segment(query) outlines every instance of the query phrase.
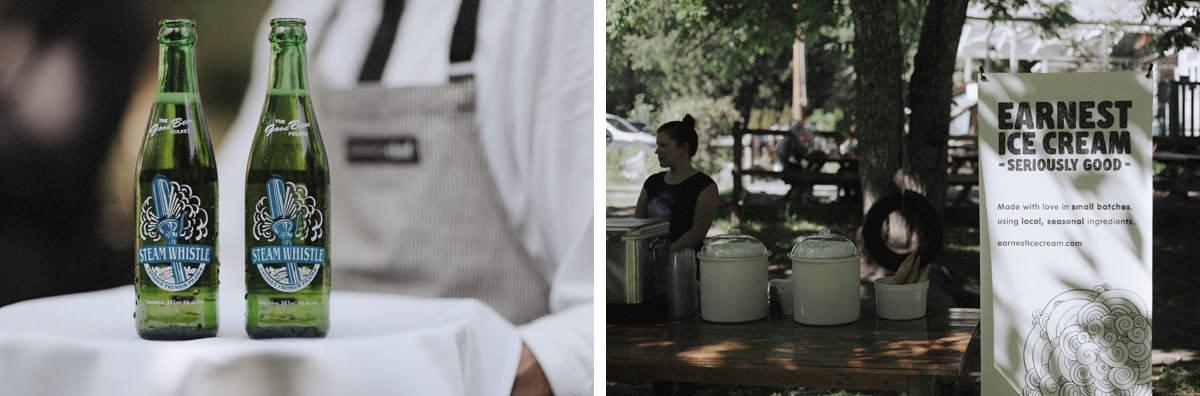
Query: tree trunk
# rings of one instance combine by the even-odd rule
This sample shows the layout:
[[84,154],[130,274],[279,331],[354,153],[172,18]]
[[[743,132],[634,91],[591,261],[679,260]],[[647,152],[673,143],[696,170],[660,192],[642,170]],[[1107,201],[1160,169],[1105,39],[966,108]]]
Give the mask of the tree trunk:
[[956,54],[966,14],[967,0],[929,0],[923,20],[918,50],[914,59],[914,69],[909,88],[910,110],[909,137],[906,141],[905,175],[903,188],[911,189],[924,194],[941,214],[943,210],[947,183],[947,139],[949,131],[953,77],[956,61]]
[[[876,200],[897,191],[893,178],[901,164],[900,150],[904,124],[903,101],[903,51],[900,38],[897,1],[851,0],[850,4],[855,26],[854,50],[855,84],[855,103],[856,135],[859,140],[859,173],[864,215]],[[867,279],[885,275],[883,267],[873,260],[864,262],[859,274]],[[895,221],[889,223],[889,235],[901,235],[890,231],[900,228]]]
[[[763,56],[757,56],[753,61],[755,66],[749,69],[753,71],[750,81],[735,88],[733,96],[734,109],[739,113],[740,119],[738,123],[742,128],[749,128],[750,116],[754,106],[757,90],[763,79],[757,69],[762,60]],[[735,154],[732,159],[737,163],[735,169],[749,169],[753,167],[753,162],[747,167],[743,165],[745,147],[736,142],[734,146]],[[739,187],[735,192],[741,192],[732,198],[736,209],[740,209],[745,190]],[[744,176],[734,175],[740,185]],[[740,140],[744,135],[733,134],[734,139]],[[735,210],[734,216],[739,218],[742,214]],[[740,223],[740,218],[731,219],[736,223]],[[714,155],[709,158],[716,158]]]
[[854,49],[855,84],[856,94],[854,99],[856,126],[855,134],[859,140],[859,176],[862,189],[863,208],[864,214],[877,199],[897,191],[892,179],[900,165],[900,152],[904,121],[903,106],[903,53],[899,30],[897,1],[862,0],[852,0],[850,4],[855,26]]

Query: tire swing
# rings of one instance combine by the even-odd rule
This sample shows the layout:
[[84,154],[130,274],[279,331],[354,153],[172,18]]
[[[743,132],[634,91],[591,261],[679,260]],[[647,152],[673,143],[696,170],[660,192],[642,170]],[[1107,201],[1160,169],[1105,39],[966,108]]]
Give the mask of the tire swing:
[[906,254],[895,252],[887,244],[882,232],[883,222],[894,212],[908,213],[917,220],[916,229],[919,240],[918,254],[922,265],[929,263],[939,254],[943,244],[942,226],[935,208],[922,194],[909,190],[905,190],[901,193],[891,194],[876,201],[864,217],[862,228],[863,244],[869,255],[882,266],[890,271],[895,271],[906,257]]

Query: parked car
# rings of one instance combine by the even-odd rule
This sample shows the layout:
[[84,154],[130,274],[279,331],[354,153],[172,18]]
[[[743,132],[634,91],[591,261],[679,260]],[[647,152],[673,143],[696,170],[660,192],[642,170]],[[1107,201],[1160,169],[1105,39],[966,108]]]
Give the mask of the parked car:
[[637,120],[627,120],[629,124],[633,126],[639,130],[648,133],[652,132],[649,127],[645,121]]
[[610,114],[606,114],[606,142],[614,143],[644,145],[653,148],[656,142],[655,136],[640,130],[621,117]]

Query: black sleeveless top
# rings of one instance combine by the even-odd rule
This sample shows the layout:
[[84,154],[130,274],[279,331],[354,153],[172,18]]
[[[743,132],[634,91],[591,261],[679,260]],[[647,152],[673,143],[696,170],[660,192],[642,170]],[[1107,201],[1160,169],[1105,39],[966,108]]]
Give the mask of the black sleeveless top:
[[[698,172],[678,184],[670,185],[665,182],[666,171],[649,176],[646,180],[643,187],[647,194],[646,207],[646,214],[648,218],[668,219],[670,223],[670,237],[672,242],[676,241],[685,233],[692,228],[697,200],[700,193],[706,188],[716,183],[708,175]],[[700,248],[698,244],[692,248]]]

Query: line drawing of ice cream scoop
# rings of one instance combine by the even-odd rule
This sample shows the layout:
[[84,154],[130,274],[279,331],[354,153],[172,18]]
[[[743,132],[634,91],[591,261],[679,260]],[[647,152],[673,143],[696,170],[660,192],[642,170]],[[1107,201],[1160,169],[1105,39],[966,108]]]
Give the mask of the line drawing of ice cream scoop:
[[[273,176],[266,182],[268,202],[273,220],[271,227],[272,232],[279,238],[284,246],[290,246],[295,235],[296,229],[295,220],[288,218],[284,218],[285,214],[284,207],[286,203],[286,186],[284,181],[278,176]],[[297,267],[295,262],[286,262],[288,282],[293,283],[297,282],[299,278]]]
[[1025,384],[1021,395],[1064,395],[1076,390],[1099,396],[1116,395],[1148,395],[1152,393],[1151,335],[1152,331],[1148,308],[1141,297],[1129,290],[1114,288],[1108,284],[1102,284],[1090,289],[1071,289],[1058,294],[1042,308],[1033,310],[1034,325],[1028,334],[1022,352],[1025,371]]
[[[169,180],[162,175],[158,175],[152,180],[151,187],[155,212],[160,219],[157,225],[157,229],[159,233],[166,241],[168,246],[175,245],[181,231],[182,221],[186,214],[186,209],[174,218],[168,218],[170,210],[170,201],[171,193]],[[180,283],[184,281],[185,275],[181,262],[171,262],[172,271],[174,283]]]

